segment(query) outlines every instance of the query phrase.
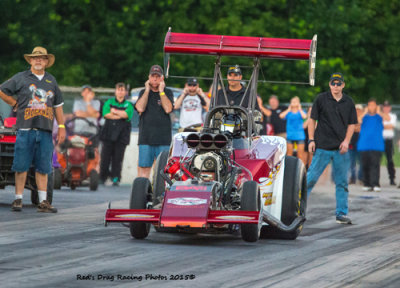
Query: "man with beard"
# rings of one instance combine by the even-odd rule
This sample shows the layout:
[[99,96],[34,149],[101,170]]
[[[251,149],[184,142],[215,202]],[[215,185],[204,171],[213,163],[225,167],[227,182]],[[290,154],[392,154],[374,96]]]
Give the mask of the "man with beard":
[[150,70],[148,78],[145,84],[145,89],[139,92],[139,97],[134,107],[140,115],[139,126],[139,158],[138,177],[145,177],[149,178],[152,166],[154,161],[161,152],[168,149],[171,142],[171,122],[169,114],[173,109],[173,95],[172,91],[166,88],[162,68],[158,65],[153,65]]
[[[65,131],[63,109],[63,100],[62,95],[55,78],[45,70],[53,65],[56,57],[52,54],[48,54],[46,49],[42,47],[35,47],[32,54],[24,54],[25,60],[31,65],[30,69],[19,73],[15,75],[0,86],[0,98],[13,107],[17,114],[17,121],[16,125],[18,130],[15,146],[13,164],[12,169],[15,173],[15,200],[12,204],[12,211],[22,211],[22,205],[23,193],[28,171],[33,163],[35,170],[35,177],[38,190],[39,202],[37,212],[56,213],[57,209],[53,207],[47,199],[47,186],[48,176],[52,171],[53,139],[52,140],[53,121],[55,116],[59,127],[57,139],[59,144],[65,140]],[[16,99],[12,98],[15,94]]]

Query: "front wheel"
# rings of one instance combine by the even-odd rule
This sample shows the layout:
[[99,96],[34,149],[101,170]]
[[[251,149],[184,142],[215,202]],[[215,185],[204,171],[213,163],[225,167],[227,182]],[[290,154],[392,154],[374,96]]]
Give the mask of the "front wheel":
[[89,186],[91,191],[96,191],[98,187],[99,183],[99,175],[97,171],[96,170],[92,170],[90,171],[89,182],[90,180]]
[[[241,201],[241,210],[248,211],[260,211],[260,195],[259,190],[258,183],[254,181],[248,181],[243,184],[242,190]],[[259,239],[261,226],[261,222],[257,224],[241,224],[241,235],[243,240],[247,242],[255,242]]]
[[[151,184],[148,178],[140,177],[135,179],[133,183],[130,201],[129,209],[147,209],[147,205],[148,199],[152,193]],[[150,229],[150,224],[142,222],[131,222],[129,226],[130,226],[130,232],[132,236],[137,239],[143,239],[147,237],[149,233]]]

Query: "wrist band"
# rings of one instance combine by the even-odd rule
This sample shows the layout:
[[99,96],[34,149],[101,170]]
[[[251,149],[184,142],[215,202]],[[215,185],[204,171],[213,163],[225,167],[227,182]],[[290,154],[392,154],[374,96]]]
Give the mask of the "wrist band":
[[315,140],[314,139],[310,139],[309,138],[308,143],[315,142]]
[[158,93],[160,94],[158,95],[162,96],[166,95],[165,92]]
[[63,124],[59,124],[58,127],[61,128],[65,128],[65,125]]

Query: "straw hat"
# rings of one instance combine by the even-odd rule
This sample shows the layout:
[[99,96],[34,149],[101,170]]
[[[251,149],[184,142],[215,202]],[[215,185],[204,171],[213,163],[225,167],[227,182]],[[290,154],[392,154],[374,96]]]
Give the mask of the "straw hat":
[[38,46],[33,49],[32,54],[24,54],[24,57],[26,61],[30,64],[30,59],[31,57],[44,56],[48,56],[48,62],[46,66],[46,68],[48,68],[52,66],[54,64],[55,60],[55,56],[52,54],[48,54],[46,49]]

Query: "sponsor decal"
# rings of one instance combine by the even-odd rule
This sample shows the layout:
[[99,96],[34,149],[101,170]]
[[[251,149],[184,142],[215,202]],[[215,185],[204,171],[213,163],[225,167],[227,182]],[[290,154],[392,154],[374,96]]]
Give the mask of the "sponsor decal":
[[114,217],[121,218],[152,218],[155,216],[153,215],[137,214],[120,214],[122,215],[117,215]]
[[208,189],[208,187],[206,186],[176,186],[175,189],[175,191],[185,191],[189,190],[200,191],[207,191]]
[[205,204],[207,203],[207,199],[204,199],[192,197],[190,197],[185,198],[176,198],[168,199],[167,203],[175,205],[184,206],[193,206]]
[[272,194],[274,193],[270,192],[268,193],[263,193],[262,198],[265,198],[264,206],[267,206],[272,204]]
[[256,218],[248,216],[234,215],[227,215],[225,216],[217,216],[216,219],[231,220],[253,220]]

